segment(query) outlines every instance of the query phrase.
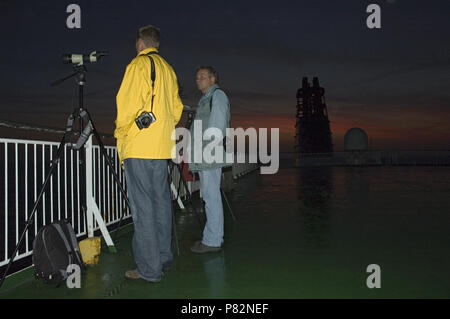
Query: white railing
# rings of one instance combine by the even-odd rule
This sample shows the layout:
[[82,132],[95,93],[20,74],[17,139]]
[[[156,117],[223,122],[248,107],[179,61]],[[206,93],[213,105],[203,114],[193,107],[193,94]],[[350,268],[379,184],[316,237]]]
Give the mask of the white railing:
[[[7,139],[0,139],[0,162],[3,166],[0,170],[1,177],[0,196],[0,266],[7,264],[11,255],[28,220],[29,215],[51,166],[51,162],[60,143],[39,141]],[[52,176],[35,213],[33,223],[28,229],[15,260],[19,260],[27,256],[31,255],[33,239],[41,227],[60,219],[67,218],[73,227],[77,236],[87,235],[85,213],[81,208],[81,202],[85,195],[84,176],[78,164],[80,160],[80,152],[65,147],[61,158]],[[100,153],[99,146],[93,146],[93,166],[93,195],[107,226],[116,223],[124,212],[126,218],[130,216],[123,197]],[[113,159],[113,163],[120,180],[124,183],[124,177],[118,163],[115,147],[105,147],[108,155]],[[95,224],[94,230],[98,229],[99,225]]]
[[[246,154],[243,156],[245,159],[244,163],[237,163],[233,164],[232,169],[232,173],[233,179],[236,179],[245,175],[259,168],[261,164],[257,163],[248,163],[250,162],[250,158],[248,154]],[[236,154],[235,159],[236,162],[238,160],[238,156]]]
[[[0,267],[7,264],[30,216],[31,211],[51,166],[52,161],[60,143],[53,142],[11,139],[0,138]],[[86,196],[85,185],[85,173],[80,170],[80,152],[65,147],[61,158],[52,176],[35,213],[33,223],[29,228],[14,260],[18,261],[32,254],[32,246],[34,238],[41,227],[57,220],[67,218],[73,227],[77,237],[88,235],[87,231],[86,214],[81,208],[83,200]],[[115,181],[100,151],[99,146],[94,145],[92,157],[93,161],[92,174],[93,196],[107,227],[117,223],[124,213],[124,220],[129,218],[130,214],[118,185]],[[260,167],[257,163],[241,163],[232,165],[232,174],[235,179]],[[123,173],[117,157],[116,147],[106,146],[106,151],[112,162],[122,184],[126,186]],[[191,193],[199,190],[199,182],[186,182]],[[172,177],[174,185],[179,186],[179,171],[174,168]],[[93,230],[99,230],[98,226],[95,221]],[[182,188],[180,196],[186,195]]]
[[429,165],[433,166],[450,165],[450,150],[412,150],[390,151],[382,151],[371,150],[367,151],[345,151],[329,153],[301,153],[297,154],[296,163],[297,166],[336,166],[359,165]]

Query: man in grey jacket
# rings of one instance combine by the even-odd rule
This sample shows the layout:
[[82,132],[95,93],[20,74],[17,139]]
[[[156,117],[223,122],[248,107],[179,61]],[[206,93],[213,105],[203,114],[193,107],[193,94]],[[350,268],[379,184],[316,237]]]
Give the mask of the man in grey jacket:
[[[220,250],[223,242],[224,230],[224,222],[223,209],[220,186],[221,185],[222,167],[229,166],[232,164],[226,162],[226,156],[224,140],[220,140],[219,146],[214,149],[211,154],[214,158],[215,151],[222,147],[224,149],[219,149],[223,154],[214,160],[203,158],[205,148],[215,137],[208,135],[208,129],[215,129],[218,134],[220,130],[222,138],[226,136],[226,129],[230,124],[230,106],[229,101],[225,93],[219,88],[218,81],[218,73],[211,66],[202,66],[197,69],[196,78],[197,87],[203,94],[199,102],[195,118],[193,124],[190,129],[192,154],[189,167],[192,172],[198,172],[200,179],[202,196],[205,203],[205,208],[207,221],[203,233],[203,237],[201,241],[197,241],[191,248],[191,252],[198,253],[216,252]],[[195,135],[195,131],[199,132],[200,125],[202,136]],[[195,152],[200,153],[201,160],[195,157]],[[210,141],[203,139],[203,135],[211,138]]]

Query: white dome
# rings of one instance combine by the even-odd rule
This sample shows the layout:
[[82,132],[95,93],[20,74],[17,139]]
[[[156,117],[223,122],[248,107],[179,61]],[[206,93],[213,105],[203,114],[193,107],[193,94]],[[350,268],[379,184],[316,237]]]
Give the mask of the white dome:
[[346,133],[344,137],[344,147],[345,151],[363,151],[368,150],[368,137],[365,131],[359,128],[350,128]]

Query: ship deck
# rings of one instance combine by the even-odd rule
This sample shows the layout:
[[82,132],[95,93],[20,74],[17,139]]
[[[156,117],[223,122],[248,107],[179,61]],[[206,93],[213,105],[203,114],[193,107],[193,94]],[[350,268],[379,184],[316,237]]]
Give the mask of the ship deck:
[[[103,246],[98,265],[90,266],[82,276],[81,289],[70,289],[63,285],[57,289],[33,278],[33,270],[29,268],[8,278],[0,291],[0,298],[167,298],[171,299],[224,298],[284,298],[288,299],[307,298],[450,298],[450,257],[448,253],[450,212],[450,167],[317,167],[313,168],[286,168],[273,175],[261,175],[256,171],[235,182],[234,189],[228,196],[237,219],[235,222],[225,209],[225,240],[223,252],[197,255],[190,252],[189,246],[201,236],[201,228],[195,215],[187,211],[176,211],[176,221],[180,255],[175,255],[175,263],[160,283],[126,281],[124,272],[135,267],[130,243],[134,229],[129,225],[121,230],[116,243],[117,253],[111,253]],[[381,288],[369,289],[366,284],[368,276],[367,265],[378,264],[381,270]]]

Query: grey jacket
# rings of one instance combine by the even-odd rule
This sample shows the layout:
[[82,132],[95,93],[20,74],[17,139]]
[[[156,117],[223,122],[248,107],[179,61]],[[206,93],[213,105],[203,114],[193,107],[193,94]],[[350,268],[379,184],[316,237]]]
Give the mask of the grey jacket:
[[[200,132],[200,124],[201,122],[202,129],[201,134],[203,135],[208,128],[217,128],[222,132],[222,136],[226,137],[226,128],[230,126],[230,106],[228,98],[223,90],[222,91],[216,83],[208,89],[208,90],[201,98],[199,101],[195,117],[190,129],[191,139],[191,147],[189,169],[194,172],[197,171],[208,170],[227,166],[231,166],[232,162],[226,163],[226,153],[223,149],[223,157],[220,161],[208,163],[203,156],[203,152],[206,146],[216,139],[213,135],[211,140],[205,140],[199,141],[195,140],[195,131],[197,127],[197,133]],[[195,152],[199,153],[201,145],[201,161],[198,161],[199,157],[195,158]],[[210,153],[214,156],[215,154],[214,150]],[[210,104],[212,98],[212,105]],[[222,140],[220,144],[222,146]]]

